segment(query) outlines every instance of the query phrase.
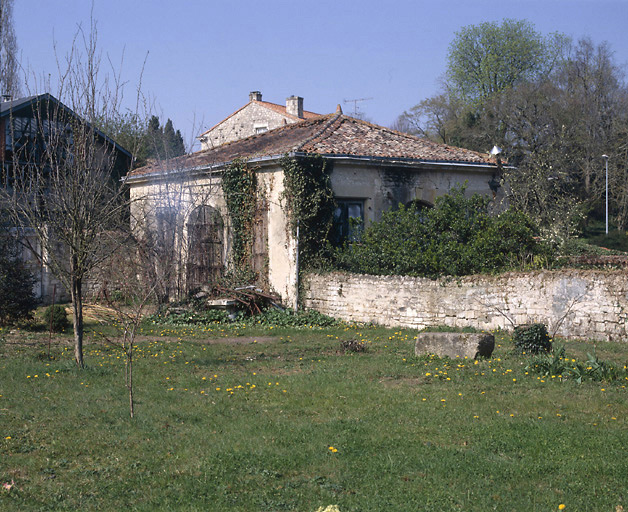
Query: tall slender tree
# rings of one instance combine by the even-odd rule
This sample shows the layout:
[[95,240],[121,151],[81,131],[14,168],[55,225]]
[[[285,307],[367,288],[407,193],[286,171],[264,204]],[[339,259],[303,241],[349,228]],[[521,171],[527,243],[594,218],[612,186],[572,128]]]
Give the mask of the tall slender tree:
[[13,0],[0,0],[0,94],[15,97],[19,96],[21,89],[19,75],[19,65],[17,55],[18,51],[13,22]]

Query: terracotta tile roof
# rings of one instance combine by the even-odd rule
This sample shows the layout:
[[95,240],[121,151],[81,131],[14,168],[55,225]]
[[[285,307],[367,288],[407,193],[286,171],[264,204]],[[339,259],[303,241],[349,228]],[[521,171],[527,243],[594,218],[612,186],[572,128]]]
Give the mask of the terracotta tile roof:
[[495,165],[495,160],[489,155],[438,143],[355,119],[339,113],[317,117],[219,146],[215,148],[201,151],[165,162],[158,162],[131,172],[131,176],[137,176],[154,172],[172,171],[217,166],[227,163],[237,158],[252,159],[268,157],[278,157],[291,152],[332,156],[371,157],[386,159],[428,162],[477,164],[482,165],[491,164]]
[[[265,101],[252,100],[251,101],[234,112],[215,125],[198,136],[199,138],[205,135],[238,113],[251,104],[257,104],[274,111],[291,119],[297,120],[302,119],[287,113],[286,105],[281,105]],[[319,114],[303,110],[303,119],[311,119],[320,116]]]

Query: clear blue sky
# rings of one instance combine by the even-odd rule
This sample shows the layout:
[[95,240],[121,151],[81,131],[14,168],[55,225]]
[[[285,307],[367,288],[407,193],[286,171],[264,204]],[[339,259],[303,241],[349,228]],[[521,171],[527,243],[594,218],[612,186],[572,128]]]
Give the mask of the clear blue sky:
[[[186,142],[247,102],[249,90],[261,90],[265,100],[281,104],[292,94],[304,97],[305,109],[320,113],[331,113],[340,102],[345,112],[350,113],[354,107],[342,101],[356,98],[373,98],[358,105],[373,122],[389,126],[401,112],[437,92],[439,77],[445,72],[447,49],[456,31],[467,25],[506,18],[527,19],[543,34],[558,31],[577,39],[587,35],[596,43],[608,40],[619,64],[628,64],[628,0],[400,0],[332,0],[270,0],[260,1],[238,0],[94,0],[100,50],[118,64],[124,51],[123,76],[128,83],[126,95],[131,98],[147,53],[142,90],[155,100],[155,114],[171,119],[186,136]],[[67,50],[79,23],[88,28],[91,8],[90,0],[14,0],[14,20],[22,64],[37,76],[56,75],[53,41],[62,56]]]

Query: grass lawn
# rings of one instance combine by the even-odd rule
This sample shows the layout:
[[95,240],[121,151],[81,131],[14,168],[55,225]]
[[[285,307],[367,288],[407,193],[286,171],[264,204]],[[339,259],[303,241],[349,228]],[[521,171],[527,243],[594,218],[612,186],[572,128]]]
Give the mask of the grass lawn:
[[[44,333],[0,331],[0,466],[0,484],[15,482],[10,490],[0,487],[0,510],[96,510],[311,511],[336,503],[341,511],[551,511],[563,504],[566,511],[613,511],[628,507],[628,409],[626,380],[612,383],[587,381],[580,384],[557,377],[526,374],[527,357],[513,355],[510,339],[501,334],[492,360],[444,360],[413,357],[415,331],[352,326],[317,329],[229,329],[217,327],[144,329],[135,363],[136,418],[131,421],[123,378],[123,355],[89,335],[85,351],[87,370],[75,370],[69,334],[53,338],[52,361],[45,356]],[[597,343],[599,357],[625,365],[628,345]],[[567,356],[581,359],[593,348],[589,342],[566,342]],[[342,353],[340,340],[366,340],[368,352]]]
[[605,221],[593,221],[595,220],[589,222],[589,224],[582,235],[582,239],[588,243],[596,246],[603,247],[608,249],[627,252],[628,250],[628,234],[624,231],[618,231],[614,226],[610,226],[609,233],[607,236],[605,233]]

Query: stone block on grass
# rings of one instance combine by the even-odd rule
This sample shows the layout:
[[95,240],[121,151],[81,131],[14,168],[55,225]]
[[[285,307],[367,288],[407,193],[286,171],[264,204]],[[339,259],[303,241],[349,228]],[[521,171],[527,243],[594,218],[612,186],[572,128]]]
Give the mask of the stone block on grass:
[[439,332],[424,332],[418,334],[415,345],[415,355],[419,356],[427,354],[434,354],[439,357],[460,358],[465,358],[474,359],[480,357],[491,357],[495,344],[493,335],[484,333]]

